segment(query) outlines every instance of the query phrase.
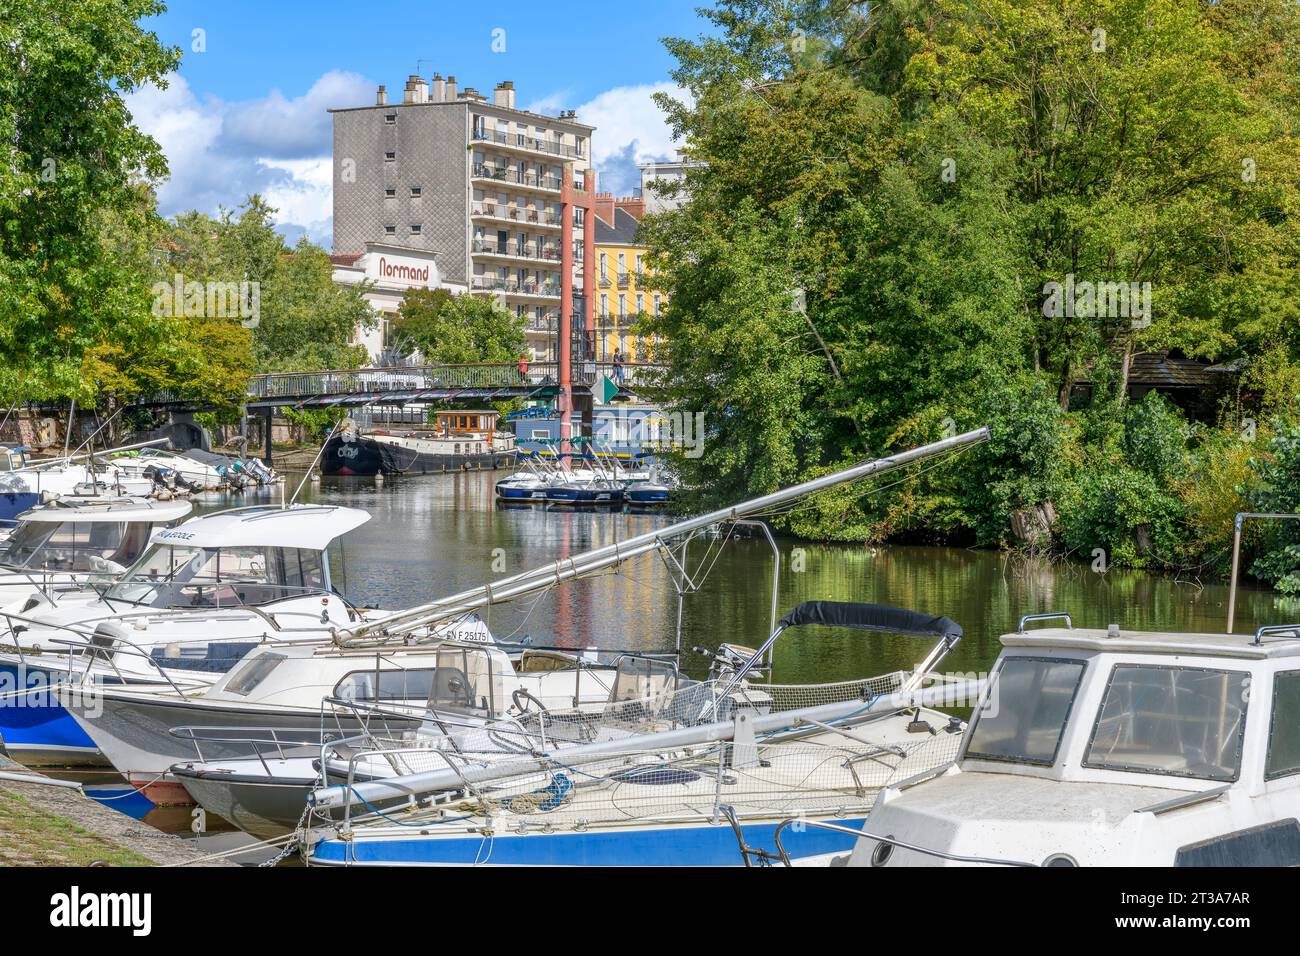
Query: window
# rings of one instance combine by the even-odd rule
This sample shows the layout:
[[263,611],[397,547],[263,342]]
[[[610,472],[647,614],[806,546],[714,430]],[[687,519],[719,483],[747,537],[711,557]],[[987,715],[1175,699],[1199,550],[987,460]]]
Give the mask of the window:
[[393,187],[388,187],[384,190],[386,198],[394,198],[396,194],[396,189]]
[[1294,817],[1283,820],[1219,836],[1212,839],[1184,846],[1176,851],[1174,866],[1181,867],[1300,866],[1300,825]]
[[395,151],[385,151],[385,161],[391,161],[395,160]]
[[395,235],[395,231],[396,227],[393,225],[385,225],[384,230],[385,234],[390,236]]
[[246,696],[259,686],[281,662],[287,658],[284,654],[267,653],[253,658],[231,676],[225,688],[228,692],[241,696]]
[[1265,780],[1300,773],[1300,671],[1278,672],[1274,677],[1273,699],[1265,774]]
[[604,279],[607,275],[607,253],[601,252],[599,255],[599,268],[600,276]]
[[397,119],[397,114],[394,112],[390,112],[385,115],[385,122],[388,124],[395,124]]
[[531,433],[531,438],[534,440],[545,440],[551,438],[549,430],[545,429],[533,429]]
[[656,317],[660,315],[661,303],[662,295],[656,293],[653,297],[653,313]]
[[411,197],[420,197],[422,193],[422,187],[417,186],[413,186],[409,188]]
[[[342,700],[357,701],[427,701],[433,687],[435,668],[406,670],[368,670],[349,673],[334,687],[333,696]],[[376,678],[378,678],[378,690],[376,693]]]
[[1239,771],[1249,684],[1248,673],[1209,669],[1147,665],[1116,665],[1111,675],[1084,762],[1088,767],[1226,781],[1236,780]]
[[421,234],[422,230],[422,224],[412,224],[410,227],[410,231],[412,235],[417,235]]
[[1017,657],[1004,658],[986,698],[975,717],[975,724],[965,756],[1051,766],[1055,761],[1061,738],[1084,671],[1081,661]]

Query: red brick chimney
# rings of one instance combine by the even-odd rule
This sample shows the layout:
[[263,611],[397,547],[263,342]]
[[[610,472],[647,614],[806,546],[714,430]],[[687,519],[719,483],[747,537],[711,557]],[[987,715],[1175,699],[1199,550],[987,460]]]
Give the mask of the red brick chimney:
[[613,193],[606,192],[604,193],[596,193],[594,199],[594,211],[595,215],[609,225],[613,225],[614,221],[614,217],[615,201]]
[[642,219],[645,214],[646,208],[644,199],[639,197],[631,196],[617,198],[615,204],[616,208],[622,209],[638,221]]

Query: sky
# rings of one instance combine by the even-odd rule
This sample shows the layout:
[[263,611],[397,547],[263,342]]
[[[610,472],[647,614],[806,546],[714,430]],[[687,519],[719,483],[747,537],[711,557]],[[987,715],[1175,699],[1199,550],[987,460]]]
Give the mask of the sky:
[[158,193],[164,217],[192,209],[212,214],[220,207],[235,208],[251,193],[260,192],[277,210],[277,226],[292,241],[304,235],[328,249],[331,244],[331,124],[327,108],[373,104],[377,85],[386,84],[391,102],[399,101],[409,73],[455,75],[460,88],[471,86],[488,95],[499,81],[513,80],[520,107],[553,115],[561,109],[577,109],[579,120],[597,126],[592,145],[602,190],[625,193],[640,182],[636,163],[673,157],[676,148],[651,95],[657,91],[679,93],[669,76],[675,62],[663,47],[663,37],[697,37],[711,26],[694,9],[707,0],[649,0],[640,4],[570,5],[505,0],[483,3],[444,0],[363,2],[264,0],[170,0],[167,12],[144,23],[166,44],[182,49],[181,65],[164,89],[148,86],[126,96],[135,123],[161,143],[171,174]]

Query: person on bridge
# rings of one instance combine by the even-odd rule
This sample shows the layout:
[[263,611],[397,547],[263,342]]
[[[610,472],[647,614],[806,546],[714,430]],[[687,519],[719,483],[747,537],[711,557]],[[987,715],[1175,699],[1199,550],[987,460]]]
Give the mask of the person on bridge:
[[615,381],[621,386],[624,380],[624,358],[620,350],[616,349],[612,357],[613,367],[613,376]]
[[527,382],[528,367],[528,357],[526,353],[521,355],[518,365],[519,374],[522,382]]

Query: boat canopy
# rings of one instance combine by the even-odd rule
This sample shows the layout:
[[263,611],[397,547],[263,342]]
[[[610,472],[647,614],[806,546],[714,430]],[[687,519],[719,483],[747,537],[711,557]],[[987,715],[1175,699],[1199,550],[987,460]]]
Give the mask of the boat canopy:
[[111,496],[63,497],[28,510],[17,517],[18,522],[61,523],[66,522],[89,523],[117,523],[133,522],[166,523],[178,520],[188,515],[192,509],[190,501],[179,500],[163,502],[149,499]]
[[960,639],[963,634],[962,626],[944,616],[933,616],[910,610],[881,605],[816,600],[805,602],[792,609],[778,623],[778,629],[811,624],[908,635]]
[[370,520],[370,514],[362,510],[339,506],[301,505],[286,507],[268,505],[229,510],[197,516],[172,529],[155,531],[150,543],[212,549],[247,547],[274,547],[323,551],[334,540]]

